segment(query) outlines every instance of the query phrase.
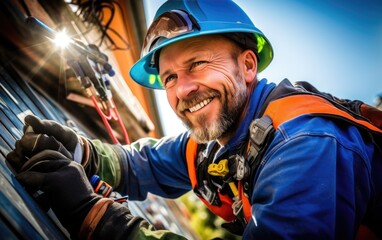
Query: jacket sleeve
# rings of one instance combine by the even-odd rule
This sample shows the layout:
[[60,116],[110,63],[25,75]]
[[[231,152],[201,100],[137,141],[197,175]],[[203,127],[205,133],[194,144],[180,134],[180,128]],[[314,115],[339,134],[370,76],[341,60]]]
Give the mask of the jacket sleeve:
[[333,128],[327,125],[326,133],[320,129],[296,132],[286,130],[278,132],[271,147],[262,161],[259,169],[256,174],[253,194],[251,199],[252,207],[252,218],[244,233],[244,239],[353,239],[366,210],[371,193],[370,184],[369,162],[366,152],[371,149],[363,143],[358,131],[352,129],[344,131]]
[[107,210],[97,225],[92,235],[92,239],[116,239],[114,240],[123,239],[123,240],[130,239],[138,239],[142,240],[146,239],[181,240],[185,240],[186,238],[182,236],[178,235],[167,230],[155,230],[147,221],[142,218],[137,216],[133,216],[130,212],[128,208],[121,204],[117,203],[113,203],[113,204],[109,206]]
[[160,139],[147,138],[143,138],[129,145],[115,145],[103,143],[98,140],[91,140],[96,149],[99,161],[99,168],[98,173],[102,179],[112,185],[119,192],[124,195],[127,194],[131,200],[144,200],[149,192],[167,198],[176,198],[191,190],[191,184],[188,176],[188,172],[185,157],[185,148],[188,137],[187,132],[176,137],[168,137]]

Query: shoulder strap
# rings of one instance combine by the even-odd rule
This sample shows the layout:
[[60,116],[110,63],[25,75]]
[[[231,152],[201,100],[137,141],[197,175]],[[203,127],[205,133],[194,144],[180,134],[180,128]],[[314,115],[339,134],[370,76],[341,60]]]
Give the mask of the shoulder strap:
[[[345,121],[369,132],[376,147],[382,154],[382,111],[372,107],[359,101],[353,102],[340,100],[328,95],[322,94],[308,85],[308,90],[312,90],[317,92],[311,92],[300,86],[294,91],[288,80],[285,80],[281,86],[272,93],[277,92],[281,95],[281,97],[276,94],[272,94],[268,98],[261,118],[253,120],[249,128],[250,135],[248,156],[250,167],[250,179],[252,179],[270,142],[273,140],[273,133],[281,124],[299,116],[306,114],[311,114],[338,119]],[[252,182],[249,182],[249,186],[247,189],[247,194],[252,193]]]
[[363,119],[358,119],[353,116],[347,112],[343,111],[333,104],[327,100],[321,97],[315,95],[305,94],[298,94],[274,100],[275,101],[270,102],[264,113],[264,115],[270,116],[273,122],[273,126],[277,129],[280,124],[301,115],[306,114],[315,114],[325,116],[338,117],[342,119],[355,124],[360,127],[378,134],[382,134],[382,130],[373,124]]
[[[274,93],[268,100],[264,109],[264,113],[260,119],[266,119],[265,123],[269,124],[269,119],[276,130],[281,124],[294,118],[306,114],[310,114],[338,119],[345,121],[362,129],[368,132],[376,148],[382,154],[382,111],[378,109],[359,101],[342,100],[328,94],[320,92],[314,88],[302,88],[295,91],[287,91],[288,94],[277,98]],[[375,235],[368,227],[361,225],[357,235],[357,239],[364,239],[365,236],[371,236],[376,239]],[[252,177],[260,162],[261,154],[258,154],[257,159],[251,167],[251,175]],[[264,153],[267,147],[262,141],[262,145],[255,148]],[[267,139],[261,134],[271,135],[269,131],[258,131],[262,139]],[[253,127],[257,125],[254,120],[250,128],[250,132]],[[256,141],[250,141],[250,145],[257,145]],[[285,89],[289,90],[292,89],[290,85]],[[253,185],[248,188],[252,189]],[[251,140],[253,138],[251,132]]]
[[197,158],[196,155],[197,155],[197,151],[198,145],[196,141],[191,138],[190,137],[186,145],[186,158],[188,169],[189,177],[193,188],[195,187],[197,183],[197,179],[195,166],[195,162]]

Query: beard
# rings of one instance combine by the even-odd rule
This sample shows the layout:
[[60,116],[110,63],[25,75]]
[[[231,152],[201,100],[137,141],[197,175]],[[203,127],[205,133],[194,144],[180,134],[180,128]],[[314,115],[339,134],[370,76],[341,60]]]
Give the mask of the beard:
[[231,133],[235,130],[235,127],[239,122],[242,110],[244,109],[246,101],[248,96],[246,84],[236,79],[238,83],[238,87],[231,94],[226,91],[225,90],[223,94],[213,93],[208,94],[217,97],[219,97],[222,104],[220,109],[218,115],[215,120],[210,123],[207,120],[209,115],[205,114],[200,116],[196,119],[198,127],[193,124],[190,120],[183,115],[181,119],[186,127],[190,132],[192,137],[199,143],[206,143],[212,140],[216,140],[227,135]]

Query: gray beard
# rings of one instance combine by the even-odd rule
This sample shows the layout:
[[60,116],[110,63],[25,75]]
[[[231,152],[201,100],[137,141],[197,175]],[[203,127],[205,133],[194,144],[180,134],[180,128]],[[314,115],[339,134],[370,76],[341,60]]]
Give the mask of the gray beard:
[[[223,117],[225,118],[221,117],[217,120],[210,124],[205,124],[201,127],[197,128],[192,128],[188,127],[191,133],[191,136],[199,143],[206,143],[212,140],[220,138],[232,124],[232,122],[233,122],[231,118]],[[197,119],[200,122],[205,122],[205,120],[206,116],[202,116]]]
[[[232,96],[232,101],[230,105],[226,97],[224,100],[224,104],[217,120],[208,125],[206,120],[207,116],[205,115],[200,116],[197,120],[201,125],[202,127],[195,128],[192,124],[188,119],[184,119],[184,125],[188,128],[190,132],[192,137],[199,143],[206,143],[212,140],[216,140],[226,135],[235,130],[234,126],[238,123],[240,116],[245,104],[247,97],[247,92],[246,84],[240,85],[236,92],[236,95]],[[227,96],[227,93],[224,94]]]

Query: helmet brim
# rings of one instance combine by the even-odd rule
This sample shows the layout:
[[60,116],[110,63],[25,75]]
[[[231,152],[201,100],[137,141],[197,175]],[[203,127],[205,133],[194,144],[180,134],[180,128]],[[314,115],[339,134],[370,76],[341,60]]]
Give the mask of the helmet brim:
[[[203,33],[197,32],[192,32],[187,34],[181,35],[175,38],[169,39],[161,43],[161,45],[156,48],[152,49],[147,55],[143,57],[133,65],[130,71],[130,76],[139,84],[145,87],[155,89],[163,89],[163,86],[159,77],[157,69],[151,64],[151,60],[155,52],[164,47],[176,42],[193,37],[211,34],[218,34],[222,31],[211,30],[209,31],[203,31]],[[261,46],[258,46],[258,50],[257,54],[259,59],[258,66],[258,72],[262,71],[269,65],[273,58],[273,51],[271,46],[267,38],[259,31],[249,31],[246,29],[231,29],[225,31],[225,33],[234,32],[247,32],[253,33],[258,41],[262,41]]]

